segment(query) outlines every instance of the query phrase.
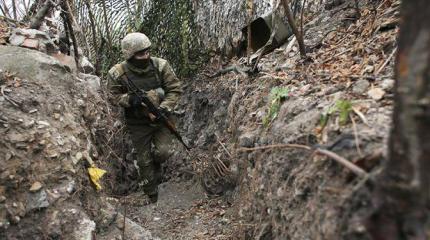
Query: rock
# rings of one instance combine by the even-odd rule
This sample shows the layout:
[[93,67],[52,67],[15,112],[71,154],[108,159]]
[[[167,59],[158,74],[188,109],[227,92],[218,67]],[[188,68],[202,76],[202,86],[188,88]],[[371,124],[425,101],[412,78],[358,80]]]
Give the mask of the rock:
[[91,62],[90,62],[88,58],[84,56],[80,60],[80,71],[86,74],[93,73],[95,72],[95,68]]
[[15,46],[19,46],[24,43],[24,42],[26,38],[25,36],[21,35],[14,34],[10,36],[9,40],[10,44]]
[[366,80],[362,79],[357,81],[353,84],[352,92],[356,94],[364,94],[370,85],[370,83]]
[[[109,227],[105,225],[108,224],[114,228],[111,231],[97,238],[98,239],[102,240],[121,239],[123,226],[124,216],[116,211],[109,203],[107,206],[103,208],[100,212],[101,221],[99,227]],[[139,225],[130,219],[126,217],[125,219],[126,229],[125,234],[126,239],[135,240],[159,240],[159,238],[152,236],[151,232]]]
[[90,219],[89,218],[89,217],[85,215],[82,219],[79,220],[74,232],[74,238],[72,239],[81,240],[92,240],[93,238],[93,233],[95,230],[96,226],[95,222]]
[[384,97],[385,93],[385,91],[380,88],[372,88],[374,89],[369,90],[367,94],[368,94],[368,96],[372,98],[372,99],[377,101],[380,100]]
[[27,212],[31,211],[35,209],[39,209],[48,207],[50,205],[48,201],[47,194],[44,190],[39,191],[34,193],[30,193],[28,196],[27,203]]
[[54,58],[58,60],[60,63],[64,65],[69,72],[77,72],[77,68],[75,60],[72,56],[66,55],[62,53],[54,53],[56,54],[51,54]]
[[27,48],[39,50],[39,51],[50,54],[58,52],[58,49],[47,33],[34,29],[27,29],[17,28],[13,30],[13,31],[9,39],[10,43],[15,46],[19,46]]
[[88,87],[93,90],[96,91],[100,91],[101,87],[101,79],[97,76],[89,74],[88,74],[81,73],[77,76],[86,82]]
[[253,147],[256,138],[255,134],[250,132],[247,132],[243,134],[239,137],[239,145],[242,147]]
[[362,70],[362,74],[367,73],[372,73],[374,71],[375,67],[371,65],[367,65],[363,71]]
[[31,191],[29,192],[35,192],[39,191],[42,187],[42,184],[39,182],[37,181],[33,183],[29,190]]
[[393,79],[384,79],[381,84],[381,88],[386,91],[388,92],[392,92],[393,89],[395,84],[395,80]]
[[7,136],[7,140],[8,138],[9,142],[14,143],[26,142],[28,140],[28,136],[24,135],[26,134],[14,133],[10,133]]
[[24,47],[32,49],[38,50],[39,46],[39,41],[36,39],[25,39],[23,43],[22,42],[21,47]]

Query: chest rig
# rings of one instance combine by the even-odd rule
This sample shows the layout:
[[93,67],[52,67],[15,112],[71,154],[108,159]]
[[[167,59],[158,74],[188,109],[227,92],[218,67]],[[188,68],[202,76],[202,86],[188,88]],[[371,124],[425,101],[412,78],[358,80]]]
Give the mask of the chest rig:
[[162,88],[162,82],[160,74],[155,64],[153,59],[151,57],[150,62],[148,67],[144,69],[132,69],[135,68],[129,65],[130,64],[122,63],[121,66],[123,69],[124,74],[122,76],[124,80],[130,79],[138,88],[144,91],[148,91],[160,88]]

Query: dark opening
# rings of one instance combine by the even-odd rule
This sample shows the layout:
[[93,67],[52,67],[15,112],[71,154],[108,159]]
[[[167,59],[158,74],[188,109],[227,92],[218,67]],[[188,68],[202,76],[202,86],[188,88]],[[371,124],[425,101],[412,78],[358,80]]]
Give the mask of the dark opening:
[[[251,48],[254,52],[263,47],[270,38],[271,33],[271,29],[263,18],[256,18],[251,24]],[[247,46],[248,41],[247,40],[248,34],[247,36],[248,28],[246,27],[242,29],[243,36],[245,37],[245,45]]]

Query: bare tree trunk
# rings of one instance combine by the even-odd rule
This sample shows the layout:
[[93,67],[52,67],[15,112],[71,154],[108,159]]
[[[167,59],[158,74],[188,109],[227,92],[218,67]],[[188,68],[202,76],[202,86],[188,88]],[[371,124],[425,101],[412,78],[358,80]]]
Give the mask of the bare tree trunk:
[[302,57],[302,58],[306,58],[306,50],[303,38],[303,33],[299,32],[295,21],[293,15],[289,6],[289,0],[282,0],[282,1],[289,24],[291,28],[297,39],[299,46],[300,53]]
[[89,0],[85,0],[85,4],[87,8],[89,16],[91,29],[92,30],[92,34],[93,48],[95,49],[95,53],[96,53],[94,57],[96,62],[95,63],[95,72],[98,76],[100,73],[100,63],[97,52],[98,47],[97,40],[97,35],[95,22],[93,13],[91,7],[89,3]]
[[300,27],[300,31],[303,38],[304,34],[304,15],[306,3],[306,0],[303,0],[303,4],[301,10],[301,14],[300,25],[301,23]]
[[46,15],[47,15],[54,5],[54,4],[51,0],[47,0],[45,3],[45,4],[37,13],[32,19],[30,24],[30,28],[35,29],[39,29]]
[[3,1],[3,7],[2,11],[5,13],[4,16],[10,18],[11,18],[8,7],[7,6],[5,1]]
[[2,12],[3,16],[7,17],[6,12],[1,4],[0,5],[0,11]]
[[253,13],[254,3],[253,5],[253,0],[247,0],[247,14],[248,18],[247,37],[247,61],[249,65],[250,63],[250,57],[252,53],[252,49],[251,45],[252,41],[252,28],[251,26]]
[[107,38],[109,46],[109,49],[112,48],[112,40],[110,34],[109,24],[108,21],[106,5],[106,1],[104,0],[102,0],[103,16],[105,24]]
[[76,66],[79,70],[80,67],[79,58],[78,46],[76,37],[74,33],[72,21],[73,17],[71,11],[70,5],[68,4],[68,0],[65,0],[63,4],[63,11],[67,12],[66,13],[66,21],[67,27],[69,30],[70,37],[72,38],[72,42],[74,50],[74,57],[76,65]]
[[396,80],[393,122],[389,145],[389,157],[382,175],[377,182],[377,192],[373,201],[379,205],[377,210],[369,220],[368,229],[373,239],[390,240],[410,239],[419,240],[424,240],[428,237],[425,227],[429,222],[430,184],[430,93],[430,26],[427,19],[430,14],[430,2],[426,0],[410,0],[402,2],[402,9],[403,19],[400,34],[396,66]]
[[16,3],[15,0],[12,0],[12,4],[13,14],[14,20],[18,20],[17,13]]

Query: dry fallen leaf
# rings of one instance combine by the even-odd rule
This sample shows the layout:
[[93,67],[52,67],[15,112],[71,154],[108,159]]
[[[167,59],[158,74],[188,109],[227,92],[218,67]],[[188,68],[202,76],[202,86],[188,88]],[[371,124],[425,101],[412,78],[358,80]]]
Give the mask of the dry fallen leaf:
[[384,97],[385,93],[385,91],[380,88],[374,88],[368,91],[369,98],[370,96],[372,99],[377,101],[380,100]]
[[42,184],[38,181],[37,181],[33,183],[29,190],[32,192],[36,192],[40,190],[42,188]]

